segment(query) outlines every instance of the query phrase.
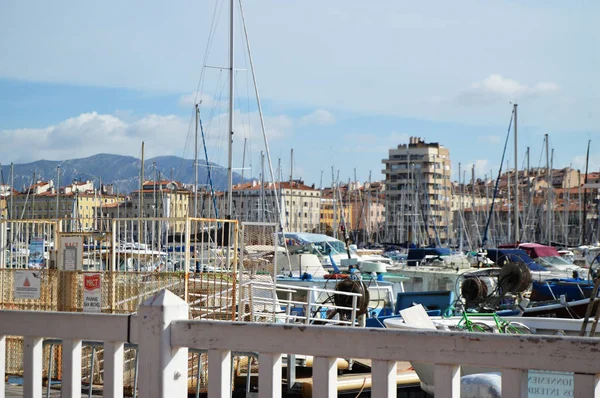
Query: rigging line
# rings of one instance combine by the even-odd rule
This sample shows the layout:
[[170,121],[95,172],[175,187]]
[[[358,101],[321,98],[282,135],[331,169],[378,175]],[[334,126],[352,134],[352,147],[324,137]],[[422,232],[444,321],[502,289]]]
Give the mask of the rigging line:
[[212,179],[211,168],[209,164],[209,160],[207,150],[204,131],[202,123],[201,118],[199,118],[199,123],[201,132],[202,140],[207,168],[207,174],[210,186],[214,209],[215,209],[215,215],[217,219],[219,218],[218,213],[218,209],[215,195],[214,191],[214,187]]
[[[198,81],[194,99],[194,107],[198,100],[198,93],[202,98],[205,76],[205,67],[214,39],[216,29],[215,22],[219,19],[224,2],[225,1],[221,0],[221,7],[218,7],[219,1],[216,2],[214,8],[206,46],[203,60],[203,64]],[[192,114],[188,124],[188,132],[182,155],[182,160],[174,178],[179,174],[179,171],[183,169],[188,146],[191,139],[193,121],[196,115]],[[195,106],[194,111],[195,113]]]
[[510,119],[503,152],[495,185],[494,192],[486,224],[482,241],[482,249],[486,245],[488,238],[488,234],[490,222],[493,214],[494,206],[498,191],[498,187],[500,179],[502,173],[502,169],[506,152],[507,147],[514,116],[514,108],[513,110]]
[[[218,109],[220,111],[222,104],[223,92],[225,89],[227,80],[223,79],[223,73],[224,72],[220,71],[218,81],[217,79],[215,90],[216,95],[215,100],[212,105],[212,108],[210,112],[208,125],[207,128],[207,132],[212,130],[213,121],[215,120],[215,115]],[[222,118],[219,117],[217,121],[220,124],[217,127],[218,136],[217,137],[217,144],[215,148],[215,152],[217,153],[217,159],[220,159],[220,154],[222,150],[222,141],[224,141],[223,132],[221,129],[222,125]],[[216,162],[220,164],[220,160]],[[219,91],[219,86],[221,88]]]
[[214,40],[216,29],[216,23],[219,19],[223,8],[224,2],[223,0],[220,0],[221,5],[219,8],[219,1],[216,2],[214,9],[206,45],[205,49],[205,53],[203,59],[202,67],[199,80],[197,86],[194,101],[194,106],[198,99],[199,92],[201,98],[202,96],[204,86],[206,65],[209,55],[211,51]]

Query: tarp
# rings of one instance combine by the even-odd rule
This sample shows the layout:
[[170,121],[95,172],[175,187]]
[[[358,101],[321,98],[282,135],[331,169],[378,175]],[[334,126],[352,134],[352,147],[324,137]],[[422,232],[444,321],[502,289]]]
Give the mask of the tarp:
[[525,244],[520,244],[518,248],[527,252],[529,256],[533,259],[540,257],[553,257],[551,256],[561,257],[556,248],[535,243],[527,243]]
[[505,259],[509,261],[521,261],[528,266],[531,271],[547,271],[544,267],[534,262],[532,258],[523,250],[517,249],[487,249],[487,257],[495,263],[498,263],[499,259],[501,261]]

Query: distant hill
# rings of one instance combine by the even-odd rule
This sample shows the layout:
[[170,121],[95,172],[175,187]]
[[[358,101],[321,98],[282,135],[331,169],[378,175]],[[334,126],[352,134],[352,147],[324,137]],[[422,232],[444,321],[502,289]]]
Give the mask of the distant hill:
[[[30,163],[14,165],[14,190],[22,190],[31,185],[34,171],[36,180],[53,180],[56,185],[57,179],[57,166],[60,166],[60,185],[64,186],[76,180],[80,181],[93,180],[98,188],[100,181],[104,184],[113,184],[119,193],[128,193],[139,188],[140,160],[134,157],[108,154],[98,154],[86,158],[57,161],[42,160]],[[193,160],[172,156],[161,156],[145,160],[144,174],[146,180],[154,179],[154,163],[156,167],[156,173],[163,179],[172,179],[188,184],[194,184],[194,173]],[[227,170],[221,166],[211,163],[211,170],[213,183],[215,190],[225,190],[227,186]],[[10,165],[1,166],[0,184],[10,185]],[[201,160],[198,170],[199,176],[199,184],[208,184],[208,170]],[[242,181],[241,175],[234,173],[233,178],[234,184]]]

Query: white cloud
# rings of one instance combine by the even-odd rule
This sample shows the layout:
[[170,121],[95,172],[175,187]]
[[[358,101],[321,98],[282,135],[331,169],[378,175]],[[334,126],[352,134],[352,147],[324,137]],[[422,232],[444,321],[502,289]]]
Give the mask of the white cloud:
[[540,82],[532,86],[528,86],[513,79],[507,78],[499,74],[492,74],[481,81],[473,83],[466,89],[460,92],[455,98],[456,102],[466,105],[484,105],[497,102],[516,100],[526,97],[534,97],[557,92],[560,88],[557,83],[549,82]]
[[363,133],[349,133],[344,135],[343,141],[348,144],[341,149],[345,152],[362,153],[380,153],[383,155],[387,155],[388,151],[396,147],[401,144],[408,144],[411,135],[404,133],[392,132],[386,135],[385,134]]
[[[572,158],[571,163],[571,167],[575,169],[579,169],[583,173],[585,173],[586,161],[586,156],[584,153],[583,155],[579,155]],[[600,165],[600,153],[591,153],[589,159],[589,164],[588,171],[589,173],[594,172],[598,172],[598,165]]]
[[335,116],[329,111],[322,109],[317,109],[315,111],[300,118],[300,124],[307,124],[326,125],[335,124],[336,120]]
[[480,136],[476,139],[481,142],[491,144],[496,144],[500,143],[501,137],[496,135],[489,135],[487,136]]
[[42,128],[25,128],[0,131],[3,144],[0,149],[0,157],[16,162],[27,162],[41,159],[58,160],[84,157],[99,153],[108,153],[137,156],[140,150],[141,141],[146,141],[147,156],[164,155],[176,155],[178,150],[183,148],[188,127],[184,121],[173,115],[162,116],[153,114],[140,118],[132,122],[127,122],[116,116],[91,112],[67,119],[55,125]]

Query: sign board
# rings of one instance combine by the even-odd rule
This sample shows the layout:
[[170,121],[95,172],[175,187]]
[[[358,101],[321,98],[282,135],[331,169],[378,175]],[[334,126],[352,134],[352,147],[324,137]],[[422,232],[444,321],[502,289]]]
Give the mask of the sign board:
[[14,299],[40,299],[40,273],[37,271],[17,270],[14,274]]
[[30,242],[29,248],[28,265],[29,268],[35,268],[39,269],[44,267],[44,263],[45,243],[43,238],[32,238]]
[[528,375],[528,398],[542,398],[554,396],[557,397],[574,397],[574,378],[573,373],[563,372],[542,371],[534,370],[529,370]]
[[59,240],[60,244],[58,252],[58,268],[67,271],[82,270],[83,266],[83,236],[60,236]]
[[83,276],[84,287],[83,300],[83,312],[96,313],[100,313],[102,309],[102,300],[101,273],[85,273]]

